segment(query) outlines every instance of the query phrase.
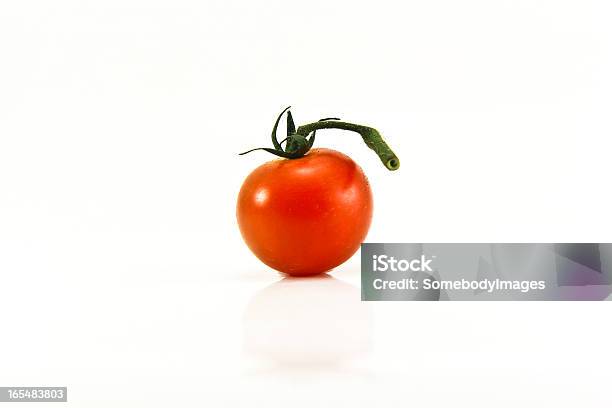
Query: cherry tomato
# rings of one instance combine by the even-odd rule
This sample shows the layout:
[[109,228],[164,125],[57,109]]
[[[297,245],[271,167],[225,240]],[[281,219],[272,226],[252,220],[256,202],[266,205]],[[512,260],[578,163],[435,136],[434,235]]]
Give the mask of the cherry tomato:
[[295,159],[283,159],[270,161],[256,168],[245,180],[239,193],[237,205],[237,220],[244,240],[253,253],[265,264],[281,272],[295,276],[308,276],[326,272],[343,263],[355,253],[366,236],[371,222],[373,206],[371,190],[367,179],[362,170],[351,158],[337,151],[322,148],[310,150],[305,156]]

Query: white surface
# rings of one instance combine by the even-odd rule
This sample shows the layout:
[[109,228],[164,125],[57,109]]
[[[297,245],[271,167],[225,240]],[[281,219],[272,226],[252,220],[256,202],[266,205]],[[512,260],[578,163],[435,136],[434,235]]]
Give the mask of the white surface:
[[361,304],[358,299],[358,265],[356,257],[333,273],[339,279],[275,284],[279,277],[258,262],[242,243],[234,221],[234,198],[246,174],[269,157],[262,152],[239,158],[236,152],[266,144],[275,115],[289,103],[299,124],[332,115],[378,127],[403,161],[400,171],[390,175],[355,135],[322,131],[316,143],[349,152],[368,174],[376,196],[374,220],[369,242],[609,242],[612,225],[610,190],[612,33],[610,4],[604,1],[301,1],[3,1],[0,7],[0,313],[0,385],[68,385],[70,406],[399,406],[610,406],[610,305],[606,303],[539,303]]

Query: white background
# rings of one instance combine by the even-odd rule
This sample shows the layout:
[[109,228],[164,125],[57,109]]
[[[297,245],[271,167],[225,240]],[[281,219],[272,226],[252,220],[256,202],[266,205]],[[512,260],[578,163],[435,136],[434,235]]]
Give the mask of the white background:
[[334,279],[285,281],[258,261],[242,243],[234,218],[236,194],[246,174],[271,157],[261,152],[240,158],[235,153],[269,143],[269,131],[278,112],[291,103],[298,125],[330,115],[378,127],[403,162],[400,171],[390,174],[354,134],[322,131],[316,143],[349,153],[367,172],[375,195],[375,215],[368,242],[610,242],[612,232],[610,173],[612,86],[612,9],[608,1],[474,1],[181,1],[159,0],[53,1],[3,0],[0,13],[0,386],[68,385],[70,407],[141,406],[305,406],[519,406],[610,406],[611,310],[609,303],[360,303],[357,256],[333,272]]

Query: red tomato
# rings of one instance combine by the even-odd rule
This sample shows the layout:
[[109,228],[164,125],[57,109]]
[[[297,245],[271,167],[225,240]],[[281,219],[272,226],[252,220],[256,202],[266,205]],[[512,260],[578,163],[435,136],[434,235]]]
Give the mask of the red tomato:
[[303,157],[296,159],[284,159],[267,162],[256,169],[246,178],[239,193],[237,207],[237,218],[240,230],[247,245],[258,258],[270,267],[293,276],[307,276],[326,272],[346,261],[355,253],[366,236],[371,222],[373,205],[371,189],[366,177],[360,167],[346,155],[330,149],[313,149]]

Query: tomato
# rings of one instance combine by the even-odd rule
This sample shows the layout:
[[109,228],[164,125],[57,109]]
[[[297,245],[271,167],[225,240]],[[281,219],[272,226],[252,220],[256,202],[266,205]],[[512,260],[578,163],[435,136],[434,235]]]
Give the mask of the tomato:
[[272,268],[293,276],[308,276],[326,272],[343,263],[355,253],[366,236],[372,219],[373,204],[372,193],[367,179],[361,168],[349,157],[337,151],[322,148],[311,150],[301,158],[273,160],[258,167],[246,178],[239,193],[236,212],[238,224],[244,240],[253,253],[263,262]]
[[[239,227],[246,244],[259,259],[270,267],[293,276],[308,276],[326,272],[343,263],[355,253],[367,234],[372,219],[372,194],[366,177],[360,167],[344,154],[328,149],[312,149],[317,130],[338,129],[354,132],[360,135],[367,146],[375,152],[385,167],[391,171],[396,171],[400,165],[399,159],[383,139],[379,132],[372,127],[341,121],[337,118],[325,118],[315,122],[296,127],[288,106],[278,116],[271,132],[272,148],[255,148],[239,154],[243,155],[255,151],[265,151],[285,159],[268,162],[254,170],[245,180],[238,196],[237,217]],[[287,112],[287,137],[279,143],[277,136],[277,130],[280,119]]]

